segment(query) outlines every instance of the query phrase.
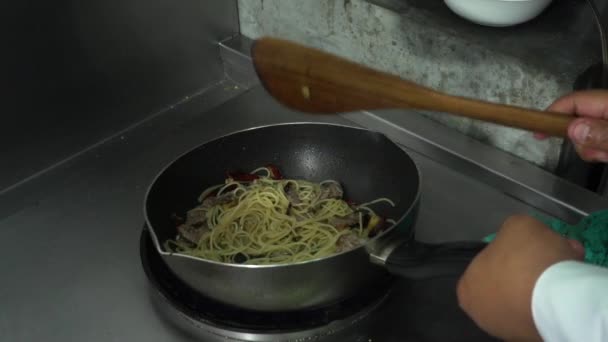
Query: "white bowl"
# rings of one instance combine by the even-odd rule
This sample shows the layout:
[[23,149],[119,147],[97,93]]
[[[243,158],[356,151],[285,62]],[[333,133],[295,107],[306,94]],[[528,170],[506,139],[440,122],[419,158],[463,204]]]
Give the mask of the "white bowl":
[[552,0],[445,0],[446,5],[455,13],[464,18],[481,25],[497,27],[511,26],[526,22],[534,18],[538,15],[550,4]]

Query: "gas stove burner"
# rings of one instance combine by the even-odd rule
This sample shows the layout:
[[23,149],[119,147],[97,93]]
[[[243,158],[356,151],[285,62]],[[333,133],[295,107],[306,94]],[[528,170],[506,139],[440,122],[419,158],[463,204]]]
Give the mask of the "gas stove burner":
[[155,249],[148,231],[144,228],[140,240],[140,254],[144,270],[154,289],[155,303],[159,312],[179,328],[204,341],[224,341],[228,340],[239,341],[320,341],[331,336],[332,338],[359,323],[384,302],[390,291],[393,278],[379,279],[378,286],[358,296],[328,307],[295,312],[271,313],[247,311],[220,303],[197,293],[182,282],[171,272]]

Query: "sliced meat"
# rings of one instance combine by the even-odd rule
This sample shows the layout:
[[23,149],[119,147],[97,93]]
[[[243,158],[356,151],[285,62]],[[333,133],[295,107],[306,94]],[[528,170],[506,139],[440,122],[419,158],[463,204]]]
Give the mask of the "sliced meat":
[[186,222],[178,226],[177,229],[180,236],[189,241],[193,243],[197,244],[204,233],[209,230],[207,223],[207,219],[206,215],[208,211],[208,208],[202,207],[198,207],[187,212]]
[[330,218],[327,223],[337,228],[338,230],[342,230],[358,224],[359,222],[359,217],[358,213],[353,213],[351,214],[346,216],[340,217],[336,217]]
[[329,182],[321,184],[321,192],[319,198],[319,200],[329,199],[330,198],[341,199],[343,196],[343,190],[340,184],[335,182]]
[[362,245],[363,245],[366,241],[360,238],[354,233],[350,233],[342,236],[339,238],[336,244],[337,249],[336,252],[338,253],[350,250]]
[[292,205],[296,205],[301,203],[301,200],[297,191],[295,187],[292,183],[287,183],[287,184],[284,188],[286,198],[287,198]]
[[197,245],[205,232],[206,233],[209,229],[204,222],[200,222],[200,223],[192,225],[183,224],[177,227],[177,229],[181,237]]
[[190,225],[197,222],[202,222],[206,221],[206,218],[207,208],[196,208],[187,212],[187,216],[185,224]]
[[201,208],[206,210],[214,206],[219,205],[227,204],[233,202],[236,198],[235,194],[230,192],[231,193],[225,193],[219,196],[211,196],[206,198],[201,204]]

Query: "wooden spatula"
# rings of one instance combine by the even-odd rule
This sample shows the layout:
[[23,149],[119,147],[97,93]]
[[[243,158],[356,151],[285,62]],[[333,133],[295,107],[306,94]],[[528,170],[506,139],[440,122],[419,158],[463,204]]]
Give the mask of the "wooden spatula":
[[254,42],[252,53],[255,68],[264,86],[272,96],[288,107],[300,111],[314,113],[336,113],[366,110],[406,108],[444,112],[555,136],[566,136],[567,128],[573,117],[566,115],[492,103],[448,95],[386,73],[380,72],[352,62],[337,56],[288,41],[274,38],[262,38]]

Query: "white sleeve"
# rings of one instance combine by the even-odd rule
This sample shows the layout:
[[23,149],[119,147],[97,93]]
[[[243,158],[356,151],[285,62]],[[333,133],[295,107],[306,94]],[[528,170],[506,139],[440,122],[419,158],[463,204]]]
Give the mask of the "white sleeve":
[[532,313],[537,328],[545,342],[565,342],[576,341],[593,342],[608,341],[608,269],[575,261],[564,261],[551,266],[540,276],[535,285],[532,297]]

